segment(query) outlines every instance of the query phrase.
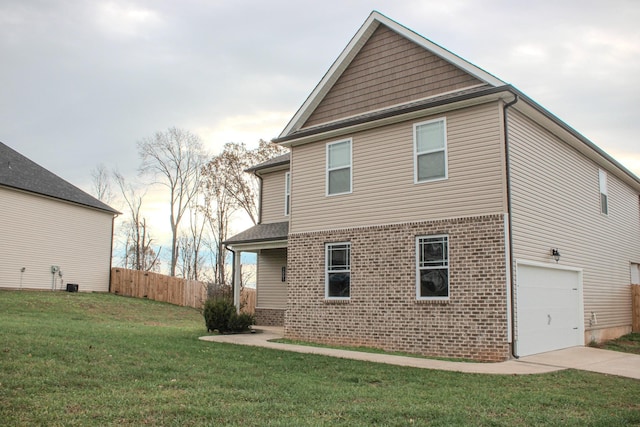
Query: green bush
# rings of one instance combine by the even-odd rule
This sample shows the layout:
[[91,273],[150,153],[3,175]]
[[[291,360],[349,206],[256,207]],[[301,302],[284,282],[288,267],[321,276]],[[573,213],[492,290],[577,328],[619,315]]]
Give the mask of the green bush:
[[229,333],[236,333],[248,331],[251,325],[255,323],[254,315],[243,313],[237,314],[236,309],[230,299],[226,298],[210,298],[205,303],[203,313],[207,330],[212,332],[217,330],[220,334]]

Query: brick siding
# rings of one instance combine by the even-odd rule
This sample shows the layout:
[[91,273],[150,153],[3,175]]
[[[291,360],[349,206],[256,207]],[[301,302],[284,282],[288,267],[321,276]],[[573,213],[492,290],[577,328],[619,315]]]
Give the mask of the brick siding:
[[[485,361],[499,361],[509,358],[509,345],[507,339],[507,302],[505,260],[504,223],[502,214],[477,217],[294,234],[288,238],[288,272],[289,284],[284,322],[286,338],[330,344],[375,347],[390,351],[401,351],[433,356],[464,358]],[[446,234],[449,238],[449,301],[417,301],[416,296],[416,236]],[[351,241],[351,298],[347,301],[331,301],[325,299],[324,243]]]
[[255,314],[256,325],[261,326],[284,326],[284,309],[255,308]]

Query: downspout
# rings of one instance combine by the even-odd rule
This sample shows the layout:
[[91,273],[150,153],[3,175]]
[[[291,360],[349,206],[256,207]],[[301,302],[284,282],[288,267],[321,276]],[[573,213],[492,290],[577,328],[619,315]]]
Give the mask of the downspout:
[[515,313],[514,309],[515,305],[514,288],[513,246],[512,233],[512,200],[511,187],[510,164],[509,147],[507,109],[517,103],[519,99],[517,94],[514,94],[515,98],[511,102],[507,103],[503,106],[503,121],[505,152],[505,170],[507,199],[508,227],[507,231],[509,240],[509,271],[510,275],[509,279],[510,295],[510,302],[511,308],[510,312],[511,332],[511,355],[516,359],[520,358],[515,352],[516,335],[515,330]]
[[115,219],[118,215],[116,214],[112,216],[112,220],[111,241],[110,248],[109,269],[109,276],[108,293],[111,293],[112,278],[113,252],[114,229]]
[[256,223],[261,224],[262,222],[262,213],[263,193],[263,179],[255,170],[254,175],[258,178],[259,182],[259,196],[258,217],[258,222]]

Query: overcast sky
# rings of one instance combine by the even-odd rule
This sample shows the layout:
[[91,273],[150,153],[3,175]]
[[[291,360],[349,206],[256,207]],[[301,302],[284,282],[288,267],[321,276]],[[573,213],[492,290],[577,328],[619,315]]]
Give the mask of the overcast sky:
[[210,151],[217,152],[229,140],[255,146],[260,138],[269,139],[277,136],[374,8],[518,88],[619,160],[625,166],[640,176],[640,21],[640,0],[556,0],[552,1],[486,0],[380,0],[269,1],[175,0],[107,1],[65,0],[0,0],[0,140],[29,158],[85,190],[90,190],[90,172],[99,162],[133,176],[139,163],[135,142],[174,125],[199,134]]

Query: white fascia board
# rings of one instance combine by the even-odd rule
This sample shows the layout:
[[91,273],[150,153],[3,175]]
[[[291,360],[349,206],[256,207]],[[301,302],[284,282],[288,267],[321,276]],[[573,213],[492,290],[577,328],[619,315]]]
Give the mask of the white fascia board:
[[236,244],[228,245],[229,248],[234,251],[247,252],[256,252],[262,249],[267,249],[288,248],[287,240],[280,240],[276,241],[255,242],[251,243],[240,243]]

